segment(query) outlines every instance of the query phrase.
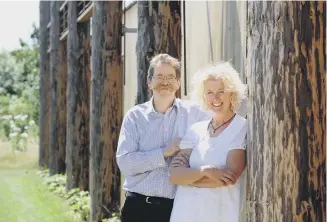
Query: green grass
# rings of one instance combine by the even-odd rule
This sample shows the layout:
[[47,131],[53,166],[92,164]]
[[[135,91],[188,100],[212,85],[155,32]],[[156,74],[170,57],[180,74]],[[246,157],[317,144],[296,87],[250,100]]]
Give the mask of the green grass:
[[[69,207],[65,201],[47,190],[46,186],[42,184],[42,179],[36,174],[37,158],[34,154],[38,152],[29,152],[31,151],[22,153],[4,152],[0,155],[0,222],[74,222],[68,215]],[[0,144],[0,149],[5,150],[4,143]]]

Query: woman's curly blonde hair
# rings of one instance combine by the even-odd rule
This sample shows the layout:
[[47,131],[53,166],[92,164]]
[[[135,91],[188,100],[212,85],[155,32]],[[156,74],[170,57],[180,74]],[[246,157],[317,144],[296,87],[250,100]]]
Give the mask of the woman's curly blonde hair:
[[204,99],[204,90],[205,83],[209,80],[222,80],[224,87],[224,91],[232,93],[231,98],[231,110],[236,111],[240,106],[242,100],[245,96],[245,86],[242,82],[237,71],[233,67],[229,62],[221,62],[219,64],[205,68],[195,73],[192,80],[193,90],[191,94],[191,98],[199,103],[202,109],[207,110],[207,105]]

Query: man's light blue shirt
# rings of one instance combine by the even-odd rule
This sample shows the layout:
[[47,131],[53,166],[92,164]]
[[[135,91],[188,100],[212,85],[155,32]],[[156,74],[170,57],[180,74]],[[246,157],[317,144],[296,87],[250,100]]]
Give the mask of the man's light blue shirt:
[[176,186],[169,183],[168,169],[171,158],[164,160],[163,149],[170,144],[175,137],[183,137],[188,129],[193,123],[211,118],[208,114],[200,110],[199,106],[190,101],[183,101],[179,99],[175,99],[173,106],[169,108],[165,114],[156,112],[153,106],[153,98],[145,103],[135,106],[127,112],[123,120],[117,150],[117,159],[118,165],[125,177],[125,182],[123,186],[125,190],[138,193],[149,196],[163,197],[173,199],[175,195]]

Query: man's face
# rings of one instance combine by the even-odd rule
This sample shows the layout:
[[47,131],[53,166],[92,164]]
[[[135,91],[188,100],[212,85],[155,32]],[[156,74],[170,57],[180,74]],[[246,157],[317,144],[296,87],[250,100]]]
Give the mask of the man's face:
[[174,67],[168,64],[163,64],[159,63],[154,69],[154,74],[152,79],[148,79],[148,84],[149,88],[153,91],[153,95],[155,96],[164,97],[168,97],[175,96],[176,91],[180,88],[180,80],[176,78],[176,72]]

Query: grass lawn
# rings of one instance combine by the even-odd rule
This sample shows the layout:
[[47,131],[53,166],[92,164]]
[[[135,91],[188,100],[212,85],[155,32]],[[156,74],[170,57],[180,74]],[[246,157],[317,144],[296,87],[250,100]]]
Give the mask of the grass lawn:
[[37,167],[37,148],[33,147],[29,147],[29,152],[20,153],[22,152],[14,153],[8,150],[8,144],[0,141],[0,218],[0,222],[71,222],[75,221],[66,214],[69,209],[68,205],[62,199],[49,192],[46,187],[42,183],[42,178],[36,175]]

